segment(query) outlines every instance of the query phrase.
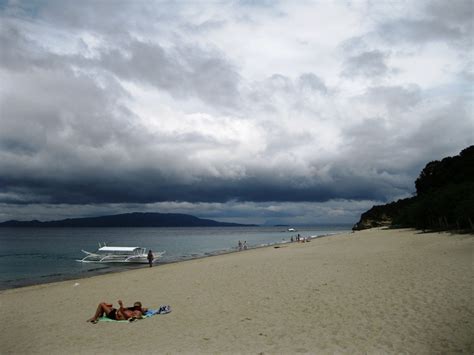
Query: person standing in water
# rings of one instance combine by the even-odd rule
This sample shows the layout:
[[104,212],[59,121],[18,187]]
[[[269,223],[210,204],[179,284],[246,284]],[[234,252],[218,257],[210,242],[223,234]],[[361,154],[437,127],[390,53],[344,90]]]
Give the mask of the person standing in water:
[[152,267],[152,265],[154,258],[151,248],[148,253],[147,257],[149,264],[150,267]]

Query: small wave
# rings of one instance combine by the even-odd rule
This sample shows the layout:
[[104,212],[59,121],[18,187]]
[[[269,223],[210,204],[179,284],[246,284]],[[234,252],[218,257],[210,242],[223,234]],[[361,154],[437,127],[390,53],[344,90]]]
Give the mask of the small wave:
[[57,277],[64,276],[64,274],[60,273],[52,273],[54,274],[42,275],[41,274],[40,278],[46,278]]

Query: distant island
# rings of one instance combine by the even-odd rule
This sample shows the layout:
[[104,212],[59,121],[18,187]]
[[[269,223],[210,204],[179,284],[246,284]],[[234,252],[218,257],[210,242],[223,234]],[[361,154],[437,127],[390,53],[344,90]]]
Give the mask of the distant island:
[[369,210],[361,215],[359,222],[354,225],[353,230],[360,230],[380,226],[403,227],[410,227],[425,230],[452,230],[474,232],[474,145],[462,150],[458,156],[444,158],[440,161],[433,161],[427,164],[416,181],[416,196],[389,203],[385,205],[374,206]]
[[96,228],[101,227],[227,227],[250,226],[254,225],[220,222],[208,219],[202,219],[188,214],[166,213],[142,213],[137,212],[131,213],[96,217],[80,218],[74,218],[52,221],[48,221],[42,222],[37,220],[27,221],[22,221],[12,220],[0,223],[0,227],[32,227],[36,228],[41,227],[92,227]]

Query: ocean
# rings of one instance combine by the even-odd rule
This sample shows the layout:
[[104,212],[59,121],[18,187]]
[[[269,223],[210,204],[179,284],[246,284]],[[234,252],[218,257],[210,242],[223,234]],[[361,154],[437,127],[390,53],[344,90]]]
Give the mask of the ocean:
[[149,267],[145,265],[122,265],[86,264],[75,261],[84,257],[82,249],[93,252],[97,250],[99,242],[114,246],[141,246],[156,252],[167,251],[156,265],[190,259],[204,257],[236,251],[239,240],[246,241],[249,248],[253,248],[275,244],[289,242],[291,237],[299,234],[305,237],[314,237],[347,232],[352,227],[347,225],[324,226],[300,227],[294,232],[288,232],[286,227],[197,227],[175,228],[0,228],[0,289],[5,289],[69,279],[80,278],[102,273],[117,272],[123,269]]

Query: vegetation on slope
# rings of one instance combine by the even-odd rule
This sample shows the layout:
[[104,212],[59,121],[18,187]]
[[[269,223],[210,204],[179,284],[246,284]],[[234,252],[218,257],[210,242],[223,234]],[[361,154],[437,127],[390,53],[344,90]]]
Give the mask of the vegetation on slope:
[[470,146],[462,151],[458,156],[444,158],[440,161],[433,161],[427,164],[416,181],[416,196],[381,206],[375,206],[361,216],[361,220],[352,228],[356,230],[385,225],[404,227],[413,227],[421,229],[460,230],[474,230],[474,146]]

